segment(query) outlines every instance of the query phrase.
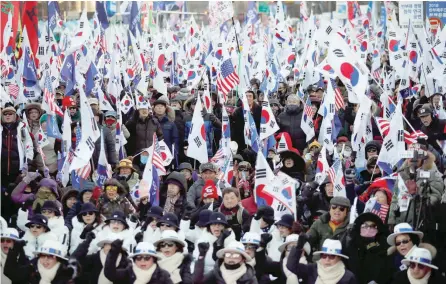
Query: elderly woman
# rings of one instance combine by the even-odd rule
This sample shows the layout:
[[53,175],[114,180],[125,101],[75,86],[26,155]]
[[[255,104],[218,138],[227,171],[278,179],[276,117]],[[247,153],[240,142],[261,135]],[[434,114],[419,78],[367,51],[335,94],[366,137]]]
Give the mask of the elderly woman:
[[39,249],[34,252],[36,256],[29,264],[21,265],[17,262],[23,252],[22,248],[13,249],[8,255],[5,265],[6,276],[14,283],[46,284],[60,284],[67,283],[73,279],[73,268],[67,265],[67,259],[62,253],[62,245],[58,242],[54,240],[47,240]]
[[112,244],[105,263],[105,277],[115,283],[154,284],[162,283],[165,284],[173,284],[173,283],[168,272],[160,268],[158,264],[159,257],[157,254],[153,245],[145,242],[140,242],[131,256],[133,261],[132,264],[123,269],[116,269],[115,263],[121,250],[122,242],[121,240],[115,240]]
[[190,254],[184,254],[184,249],[186,245],[184,241],[180,239],[178,233],[171,230],[162,232],[161,239],[154,243],[160,259],[158,261],[160,268],[165,270],[170,273],[170,277],[173,283],[193,283],[191,271],[191,264],[193,259]]
[[136,185],[139,180],[139,175],[137,171],[134,167],[132,162],[130,159],[126,158],[121,160],[116,168],[117,173],[114,175],[120,180],[125,180],[129,186],[130,190],[131,189]]
[[410,268],[406,270],[401,271],[396,274],[392,283],[395,284],[403,284],[426,283],[436,283],[434,284],[446,283],[446,278],[438,271],[438,267],[432,264],[432,257],[429,250],[421,248],[415,248],[411,254],[409,259],[406,258],[402,260],[402,264]]
[[[73,230],[71,231],[70,252],[71,254],[76,250],[78,246],[85,239],[87,232],[92,232],[96,235],[101,231],[103,222],[101,216],[96,208],[92,203],[88,202],[83,204],[77,218],[73,219]],[[97,247],[92,244],[88,250],[89,254],[91,254],[97,251]]]
[[[5,265],[7,257],[10,251],[14,249],[15,242],[20,242],[19,235],[17,230],[13,228],[3,228],[0,234],[1,240],[1,279],[0,283],[5,284],[12,284],[11,279],[4,274]],[[18,265],[24,265],[29,263],[28,259],[23,252],[18,258]],[[22,248],[21,244],[17,245]]]
[[124,247],[127,251],[132,252],[136,245],[136,242],[134,238],[134,229],[130,228],[129,224],[126,219],[124,213],[120,211],[115,211],[110,217],[105,220],[105,225],[102,226],[102,230],[98,234],[98,240],[104,238],[111,233],[117,234],[120,239],[124,240]]
[[30,218],[29,222],[25,224],[26,229],[22,239],[25,243],[24,247],[24,251],[26,255],[31,260],[34,256],[33,252],[38,249],[43,245],[45,241],[50,240],[57,240],[57,236],[54,233],[50,232],[51,230],[48,225],[48,220],[45,216],[40,214],[37,214]]
[[165,213],[173,213],[179,218],[183,215],[186,205],[187,201],[186,199],[187,185],[185,177],[180,173],[176,172],[172,172],[167,178],[165,182],[167,189],[161,190],[160,202],[160,206],[163,208]]
[[353,284],[357,283],[354,274],[345,268],[345,266],[341,258],[348,259],[348,257],[342,254],[342,247],[341,242],[337,240],[327,239],[323,243],[321,251],[316,251],[314,255],[320,255],[320,259],[316,263],[308,264],[304,264],[299,261],[302,256],[302,251],[307,238],[305,234],[300,234],[296,247],[292,248],[286,266],[289,271],[299,277],[299,282],[289,282],[292,283],[299,283],[301,282],[310,284],[319,283],[328,283]]
[[105,192],[101,195],[98,201],[97,205],[99,212],[107,218],[111,216],[113,212],[118,211],[123,212],[125,216],[127,216],[135,211],[134,207],[130,203],[126,196],[127,193],[121,183],[114,179],[113,178],[106,181],[104,185]]
[[234,188],[225,188],[222,193],[223,199],[223,203],[217,211],[223,213],[236,237],[236,239],[240,239],[244,232],[248,232],[250,227],[250,216],[247,210],[243,208],[240,202],[240,194],[238,190]]
[[387,250],[388,254],[391,258],[393,263],[392,267],[394,272],[406,270],[408,267],[400,262],[405,258],[409,258],[412,252],[418,247],[428,249],[431,254],[432,258],[435,258],[437,251],[435,247],[427,243],[420,243],[424,235],[422,231],[416,231],[407,223],[401,223],[396,225],[394,229],[394,233],[389,235],[387,238],[387,242],[391,247]]

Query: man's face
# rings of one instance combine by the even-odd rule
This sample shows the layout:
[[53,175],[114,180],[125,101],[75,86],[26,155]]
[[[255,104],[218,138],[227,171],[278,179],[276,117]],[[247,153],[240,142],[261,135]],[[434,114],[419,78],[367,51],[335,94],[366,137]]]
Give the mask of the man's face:
[[3,113],[2,117],[4,122],[6,123],[10,123],[14,122],[16,117],[16,113],[11,111],[6,111],[8,112]]
[[75,107],[69,107],[70,116],[74,116],[76,114],[77,110],[77,108]]
[[130,176],[132,173],[132,169],[128,168],[120,168],[119,173],[122,176]]
[[333,197],[333,184],[331,183],[327,183],[325,186],[325,190],[328,197]]
[[250,106],[252,105],[254,101],[254,97],[252,93],[248,92],[246,93],[245,93],[248,103],[249,107]]
[[432,101],[434,106],[434,107],[438,107],[440,106],[439,102],[440,103],[441,96],[437,95],[435,96],[434,96]]
[[160,116],[165,114],[166,110],[166,107],[165,106],[161,104],[157,104],[156,106],[155,104],[154,110],[155,114]]
[[186,179],[187,180],[189,180],[191,177],[191,173],[188,169],[185,169],[181,170],[181,172],[184,176]]
[[432,121],[432,117],[429,115],[425,116],[421,116],[420,119],[424,126],[428,126],[430,125]]
[[278,91],[282,93],[282,94],[286,92],[286,88],[284,84],[283,83],[279,83],[278,90]]
[[345,219],[347,215],[347,208],[342,206],[336,205],[331,205],[330,208],[330,215],[332,220],[336,222],[343,222]]
[[214,180],[216,176],[216,173],[214,171],[208,170],[206,170],[201,173],[202,180],[203,179],[205,181],[210,180]]
[[139,114],[139,116],[142,120],[143,119],[147,117],[148,117],[149,114],[149,110],[145,108],[140,109],[138,110]]

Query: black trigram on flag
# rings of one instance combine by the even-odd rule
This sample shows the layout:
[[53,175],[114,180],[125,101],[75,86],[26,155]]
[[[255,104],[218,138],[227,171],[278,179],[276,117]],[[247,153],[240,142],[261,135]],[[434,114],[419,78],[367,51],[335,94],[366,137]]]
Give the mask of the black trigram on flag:
[[390,151],[394,146],[391,140],[390,140],[388,141],[384,144],[384,145],[387,151]]
[[336,184],[335,188],[339,193],[342,189],[342,187],[338,184]]
[[281,142],[280,144],[279,142],[279,148],[281,149],[285,149],[286,147],[286,143]]
[[84,26],[84,22],[80,22],[80,28],[82,29]]
[[194,138],[194,142],[196,143],[197,147],[201,147],[202,144],[199,137],[197,136],[198,137]]
[[326,30],[326,32],[329,36],[331,34],[332,30],[333,30],[331,26],[328,26]]
[[341,49],[337,49],[333,50],[333,52],[336,56],[342,58],[340,57],[345,57]]
[[260,132],[262,133],[266,133],[266,127],[261,127]]
[[271,129],[272,128],[275,126],[275,122],[271,120],[270,125]]
[[266,169],[257,169],[256,172],[256,178],[258,179],[262,178],[266,178]]
[[400,54],[396,54],[394,57],[395,60],[398,60],[402,58]]
[[91,137],[88,137],[87,141],[86,139],[86,143],[90,150],[94,150],[95,149],[95,145]]
[[389,33],[389,37],[396,37],[396,33],[392,31],[390,32]]

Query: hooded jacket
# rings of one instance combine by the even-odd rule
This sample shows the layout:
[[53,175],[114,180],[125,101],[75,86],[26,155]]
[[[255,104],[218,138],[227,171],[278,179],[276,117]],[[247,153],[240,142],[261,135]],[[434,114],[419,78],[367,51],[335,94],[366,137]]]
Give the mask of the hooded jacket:
[[84,187],[78,194],[77,201],[70,210],[69,210],[67,215],[63,215],[65,216],[65,224],[70,230],[73,228],[72,221],[77,215],[81,210],[81,208],[84,202],[83,201],[83,196],[87,191],[92,192],[92,188],[90,188]]
[[[222,276],[220,268],[223,262],[220,258],[216,263],[213,270],[205,274],[203,272],[203,259],[196,261],[196,270],[194,279],[194,283],[199,284],[224,284],[226,283]],[[255,269],[250,265],[245,263],[247,269],[246,273],[239,278],[236,282],[238,284],[256,284],[258,283]]]
[[[72,220],[73,228],[71,232],[70,245],[70,249],[69,251],[71,255],[83,241],[80,237],[82,233],[87,225],[84,223],[79,221],[77,217],[74,217]],[[96,221],[93,225],[94,229],[92,231],[95,235],[97,237],[102,230],[102,228],[101,224],[97,224]],[[92,254],[98,251],[100,249],[96,246],[94,245],[98,242],[92,242],[91,246],[88,249],[88,254]]]
[[277,118],[279,126],[282,132],[287,132],[290,134],[293,146],[302,154],[306,146],[306,136],[305,132],[301,128],[301,123],[303,112],[302,106],[286,106],[285,110]]
[[[101,135],[104,135],[104,145],[105,149],[104,149],[108,163],[113,167],[118,163],[118,159],[117,158],[118,154],[116,151],[116,146],[115,142],[116,142],[115,136],[113,136],[109,128],[108,128],[104,126],[99,126],[101,133]],[[95,167],[97,168],[100,153],[101,149],[101,137],[96,140],[95,145],[95,149],[92,156]]]
[[97,207],[100,213],[107,218],[111,216],[113,212],[118,211],[122,211],[127,217],[131,213],[133,213],[135,209],[134,208],[126,197],[127,193],[122,185],[118,182],[118,192],[117,190],[118,195],[113,201],[108,198],[106,193],[104,193],[99,197]]
[[[231,140],[237,142],[238,146],[238,153],[242,153],[242,151],[246,149],[244,129],[243,127],[244,123],[244,117],[243,113],[244,113],[243,107],[238,107],[230,117],[231,125]],[[253,117],[256,127],[258,133],[260,133],[260,127],[262,107],[258,104],[254,102],[253,106],[251,109],[251,113]]]
[[[78,194],[78,190],[72,188],[68,190],[63,194],[61,201],[63,209],[63,216],[67,216],[68,212],[69,212],[70,208],[68,208],[66,204],[67,200],[71,197],[75,197],[77,199]],[[74,202],[73,207],[75,207],[76,202],[75,204]]]
[[167,185],[169,182],[174,180],[176,183],[180,183],[182,186],[179,192],[180,196],[176,201],[174,205],[174,214],[177,215],[178,219],[181,219],[182,216],[187,203],[186,194],[187,188],[187,184],[185,178],[182,173],[178,172],[172,172],[167,178],[164,184],[162,189],[160,190],[161,194],[160,199],[160,208],[164,208],[166,200],[167,200]]
[[[167,115],[165,115],[161,117],[154,116],[155,119],[157,119],[162,129],[164,140],[164,141],[172,153],[172,147],[174,147],[175,151],[175,155],[176,157],[179,149],[180,151],[179,144],[179,138],[180,138],[178,130],[176,125],[174,122],[174,117],[172,121]],[[174,112],[171,113],[175,114]]]
[[139,118],[139,112],[136,111],[132,119],[125,124],[130,134],[130,136],[126,145],[127,155],[133,156],[138,153],[142,150],[151,146],[153,142],[153,134],[156,133],[159,140],[163,140],[163,132],[161,126],[157,120],[150,115],[144,119]]

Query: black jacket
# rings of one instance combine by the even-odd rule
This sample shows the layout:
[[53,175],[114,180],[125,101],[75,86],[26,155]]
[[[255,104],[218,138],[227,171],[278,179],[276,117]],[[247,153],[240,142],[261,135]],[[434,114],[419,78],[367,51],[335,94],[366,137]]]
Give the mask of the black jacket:
[[[243,107],[238,107],[230,117],[231,125],[230,124],[231,130],[231,140],[237,142],[238,146],[238,153],[241,154],[243,150],[247,147],[244,140],[245,139],[244,128],[244,122]],[[262,107],[255,102],[252,109],[251,108],[251,113],[255,122],[256,126],[257,132],[260,136],[260,127],[261,115]]]
[[13,284],[27,283],[28,277],[29,275],[27,271],[26,275],[21,269],[23,268],[27,269],[30,265],[30,261],[25,254],[22,247],[19,252],[16,248],[9,251],[5,264],[4,270],[4,274],[11,280]]
[[[194,277],[194,284],[224,284],[226,283],[223,278],[220,269],[221,263],[222,265],[222,260],[220,259],[216,261],[215,266],[213,270],[204,275],[204,259],[200,259],[195,262]],[[255,270],[249,265],[245,264],[247,268],[247,272],[243,276],[237,280],[237,284],[256,284],[258,283]]]
[[[276,283],[286,283],[286,277],[283,271],[282,266],[282,262],[276,262],[271,260],[266,254],[266,250],[264,249],[260,251],[256,251],[255,255],[256,263],[255,267],[256,275],[259,284]],[[271,275],[277,278],[273,281],[271,281],[270,275]]]
[[437,140],[441,141],[446,139],[445,126],[446,128],[446,120],[439,119],[435,117],[432,120],[431,124],[427,127],[423,125],[420,130],[428,136],[428,143],[436,150],[440,153],[442,153],[442,148],[438,145]]
[[277,118],[281,133],[282,132],[286,132],[290,135],[292,142],[292,146],[296,148],[302,154],[306,146],[306,136],[305,132],[301,128],[301,122],[303,114],[303,107],[301,106],[297,107],[297,109],[292,108],[288,105],[283,112]]
[[190,254],[186,254],[180,266],[179,265],[180,270],[180,274],[182,281],[179,283],[184,284],[193,284],[193,277],[191,271],[191,264],[193,261],[193,256]]
[[[112,246],[106,259],[104,271],[105,277],[114,282],[114,283],[131,284],[135,283],[136,277],[133,271],[132,265],[128,265],[126,268],[116,269],[115,265],[118,255],[121,252]],[[168,272],[162,269],[157,265],[157,266],[148,284],[156,284],[160,283],[167,284],[173,284],[173,283]]]
[[156,133],[159,140],[163,140],[163,134],[161,126],[158,121],[158,120],[150,116],[143,120],[139,118],[139,112],[135,112],[133,119],[129,121],[125,124],[127,128],[130,133],[130,136],[126,145],[126,150],[128,155],[132,156],[138,153],[143,149],[147,148],[151,146],[153,142],[153,134]]
[[[114,168],[117,163],[118,163],[115,142],[115,138],[109,128],[100,125],[101,135],[104,135],[104,142],[106,158],[107,158],[107,162]],[[95,143],[95,149],[93,153],[93,161],[96,169],[97,167],[100,153],[101,149],[101,136]]]
[[[429,277],[428,284],[442,284],[446,283],[446,278],[439,273],[439,271],[432,269],[431,276]],[[410,284],[407,273],[407,270],[403,270],[395,274],[393,281],[390,283],[395,284]]]

